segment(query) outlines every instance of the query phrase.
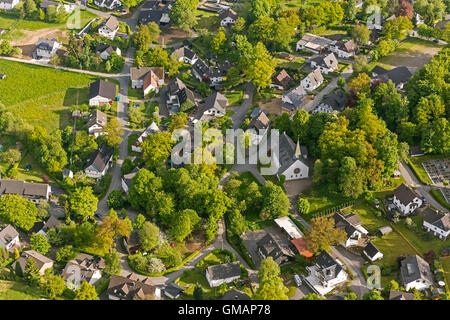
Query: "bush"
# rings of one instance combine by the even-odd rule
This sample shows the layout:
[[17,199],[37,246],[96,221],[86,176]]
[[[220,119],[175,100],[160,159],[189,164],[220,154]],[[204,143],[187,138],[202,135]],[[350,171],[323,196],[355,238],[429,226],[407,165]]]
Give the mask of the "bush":
[[125,197],[125,193],[123,191],[119,190],[112,190],[108,196],[107,203],[110,208],[116,209],[120,209],[124,207],[126,203]]

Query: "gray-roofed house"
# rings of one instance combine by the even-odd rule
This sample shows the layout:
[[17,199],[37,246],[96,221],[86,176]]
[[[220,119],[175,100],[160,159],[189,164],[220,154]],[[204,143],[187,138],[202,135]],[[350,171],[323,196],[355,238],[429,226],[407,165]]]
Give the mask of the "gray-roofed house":
[[0,0],[0,10],[10,10],[12,9],[20,3],[20,1],[18,0]]
[[112,104],[112,101],[115,100],[116,94],[116,84],[100,79],[90,84],[89,97],[89,106],[99,106],[108,103]]
[[121,180],[122,190],[123,188],[124,192],[128,194],[128,191],[129,189],[132,185],[132,180],[136,175],[139,170],[139,168],[135,167],[132,172],[129,173],[124,175]]
[[231,9],[226,9],[219,14],[219,18],[220,24],[221,26],[225,27],[233,25],[236,21],[238,17],[238,14],[234,11]]
[[303,36],[296,44],[296,50],[298,51],[303,50],[307,50],[314,53],[320,54],[324,51],[328,50],[330,46],[334,45],[337,42],[323,37],[308,33],[307,33],[303,35]]
[[219,299],[221,300],[225,300],[229,301],[234,300],[251,300],[251,298],[245,293],[241,291],[234,289],[229,291],[228,291]]
[[106,291],[109,300],[161,300],[161,292],[160,288],[156,287],[148,277],[143,281],[139,281],[131,273],[129,276],[125,277],[117,275],[112,275],[109,284],[108,288]]
[[270,121],[265,112],[261,111],[260,111],[258,115],[251,120],[248,126],[248,129],[253,129],[257,131],[255,132],[259,132],[264,131],[269,127]]
[[80,288],[82,282],[87,282],[93,286],[101,277],[101,271],[105,266],[105,262],[103,258],[99,257],[95,257],[91,255],[83,253],[80,253],[75,259],[68,261],[62,273],[62,277],[66,280],[66,286],[73,290]]
[[284,93],[283,94],[281,100],[282,104],[281,107],[282,111],[284,111],[290,113],[295,113],[304,104],[307,94],[304,88],[300,85],[296,87],[295,87]]
[[359,244],[359,241],[363,235],[367,235],[368,231],[363,227],[361,221],[357,215],[352,213],[345,215],[345,216],[339,213],[335,213],[333,217],[335,221],[335,227],[342,230],[346,232],[347,238],[343,245],[346,247],[354,246]]
[[429,208],[425,210],[425,215],[423,219],[423,227],[427,232],[431,232],[435,236],[439,237],[440,239],[445,240],[449,238],[450,234],[450,213],[440,213]]
[[46,270],[52,268],[54,263],[55,262],[51,259],[45,256],[34,250],[23,251],[22,253],[18,260],[17,259],[13,266],[13,267],[15,271],[16,265],[18,262],[23,272],[25,270],[25,266],[29,258],[36,260],[35,261],[40,274],[44,275]]
[[275,88],[281,90],[286,90],[289,86],[293,79],[291,78],[285,69],[283,69],[277,74],[273,76],[272,77],[272,83],[268,86],[271,88]]
[[292,260],[295,256],[293,249],[288,241],[280,236],[276,233],[269,232],[262,239],[257,242],[257,249],[259,256],[259,260],[263,260],[271,256],[275,262],[279,265],[284,264]]
[[41,228],[35,233],[40,234],[41,234],[47,237],[47,233],[50,229],[55,228],[59,227],[58,226],[63,224],[63,222],[61,221],[56,217],[52,215],[51,215],[47,221],[43,224],[42,228]]
[[328,55],[324,55],[318,56],[309,60],[309,62],[312,68],[319,68],[322,74],[327,74],[334,71],[338,69],[338,61],[334,53],[329,53]]
[[49,39],[39,38],[37,42],[35,51],[34,52],[34,56],[38,59],[49,59],[56,53],[59,48],[61,48],[61,44],[57,42],[57,40],[53,38],[54,39]]
[[93,135],[96,137],[104,134],[104,130],[107,126],[107,115],[103,112],[99,110],[95,109],[96,110],[92,111],[88,118],[88,121],[87,126],[89,135]]
[[364,246],[363,252],[368,259],[373,262],[377,260],[382,259],[384,256],[382,252],[378,250],[378,249],[373,243],[369,242],[368,243],[365,247]]
[[197,103],[195,100],[194,95],[178,77],[170,82],[167,86],[168,87],[167,94],[166,102],[168,110],[170,115],[178,113],[180,109],[180,106],[188,100],[192,102],[195,106]]
[[122,4],[120,0],[94,0],[94,4],[101,8],[105,8],[111,10],[112,10],[121,6]]
[[301,86],[306,90],[310,91],[314,90],[320,86],[323,83],[324,79],[321,72],[319,68],[316,68],[303,79],[301,81]]
[[166,286],[163,291],[164,295],[168,297],[168,298],[175,299],[179,298],[184,292],[184,289],[179,286],[178,284],[172,282]]
[[321,101],[319,105],[315,107],[312,113],[323,112],[327,112],[329,113],[335,111],[333,110],[341,111],[344,109],[348,102],[348,98],[346,93],[343,90],[339,89],[329,94]]
[[170,20],[169,12],[170,10],[170,6],[166,6],[160,9],[158,9],[142,10],[139,16],[139,23],[142,24],[147,24],[151,22],[153,22],[160,26],[165,26],[169,24]]
[[146,128],[136,140],[132,145],[132,151],[140,153],[142,152],[142,150],[140,146],[149,135],[159,132],[160,130],[156,123],[154,122],[152,122],[149,127]]
[[106,173],[111,165],[112,164],[113,152],[108,146],[104,145],[99,149],[95,151],[89,156],[88,160],[87,165],[84,171],[88,177],[94,178],[98,179],[103,177]]
[[7,251],[13,252],[15,247],[19,245],[20,241],[19,238],[19,234],[15,228],[11,225],[8,224],[7,226],[2,229],[0,229],[0,247],[4,247]]
[[334,52],[339,58],[349,58],[357,53],[358,47],[356,43],[353,39],[352,39],[345,42],[341,41],[338,41],[335,45],[331,46],[330,47],[330,51]]
[[284,175],[286,181],[306,178],[309,176],[309,164],[307,161],[307,150],[305,146],[300,146],[299,143],[295,144],[289,136],[285,132],[279,136],[278,148],[279,148],[278,155],[272,148],[272,163],[275,168],[277,177],[280,178],[281,175]]
[[98,30],[98,33],[102,36],[106,37],[113,40],[115,36],[119,29],[119,22],[116,17],[112,16],[110,16],[107,20],[102,23]]
[[114,52],[119,56],[121,56],[121,51],[118,47],[103,43],[99,43],[96,47],[96,51],[100,56],[103,60],[107,60],[111,54],[112,55]]
[[400,281],[401,283],[407,291],[413,288],[415,288],[420,291],[421,290],[427,289],[434,284],[433,277],[429,264],[422,258],[418,255],[414,255],[406,258],[401,261],[400,272]]
[[407,67],[403,66],[398,67],[390,70],[385,70],[383,73],[383,68],[376,66],[372,71],[372,75],[376,74],[377,75],[372,77],[372,82],[379,81],[388,82],[390,79],[395,85],[397,90],[402,90],[404,86],[412,75],[412,74]]
[[160,86],[164,85],[164,68],[160,67],[132,67],[130,71],[130,76],[132,88],[137,88],[142,89],[145,96],[152,90],[158,93]]
[[328,252],[322,251],[317,258],[315,266],[310,266],[306,267],[308,271],[308,276],[303,278],[308,286],[316,293],[320,295],[324,295],[331,291],[338,285],[346,281],[347,279],[347,274],[344,270],[344,266],[338,259],[334,259]]
[[226,108],[229,104],[228,100],[225,96],[220,93],[216,91],[209,96],[205,101],[205,103],[200,108],[195,118],[200,121],[205,121],[211,117],[223,117],[226,113]]
[[178,59],[178,61],[182,61],[185,63],[192,65],[198,60],[198,57],[195,52],[194,52],[189,48],[186,46],[184,46],[176,50],[171,54]]
[[389,300],[415,300],[415,298],[414,293],[402,292],[404,291],[391,290],[389,296]]
[[0,179],[0,196],[7,194],[14,194],[19,195],[26,199],[30,200],[38,204],[42,199],[49,200],[51,193],[51,186],[47,184],[35,183],[30,183],[20,180]]
[[223,82],[226,77],[228,70],[231,68],[232,64],[228,61],[226,60],[225,62],[219,63],[215,66],[209,68],[209,72],[208,74],[209,78],[210,86],[214,86],[222,82]]
[[406,184],[402,183],[399,187],[394,190],[394,194],[393,203],[398,210],[404,215],[407,215],[411,213],[415,210],[422,205],[422,200],[420,196],[417,192],[406,185]]
[[217,287],[224,283],[229,283],[235,281],[241,277],[242,272],[239,261],[233,262],[224,264],[209,266],[206,270],[206,278],[211,288],[212,287]]

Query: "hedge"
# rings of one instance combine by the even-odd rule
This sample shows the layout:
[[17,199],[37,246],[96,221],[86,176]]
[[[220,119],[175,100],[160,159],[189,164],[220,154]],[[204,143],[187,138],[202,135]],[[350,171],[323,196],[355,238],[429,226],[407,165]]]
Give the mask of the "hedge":
[[407,158],[406,161],[408,165],[413,171],[415,175],[419,180],[422,184],[427,185],[428,185],[429,182],[424,179],[423,178],[409,158]]
[[441,191],[442,190],[436,189],[430,189],[430,193],[433,198],[440,204],[444,207],[450,210],[450,205],[445,199]]
[[291,214],[289,214],[290,219],[291,219],[296,226],[303,232],[304,232],[306,228]]

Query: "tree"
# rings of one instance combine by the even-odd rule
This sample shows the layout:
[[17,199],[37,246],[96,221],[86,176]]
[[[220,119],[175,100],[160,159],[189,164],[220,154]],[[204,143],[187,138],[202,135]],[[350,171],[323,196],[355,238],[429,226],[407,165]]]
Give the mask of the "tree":
[[363,295],[363,300],[384,300],[384,299],[381,295],[381,291],[380,291],[376,289],[372,289],[372,290]]
[[54,299],[58,296],[60,296],[64,291],[66,287],[64,278],[62,276],[56,275],[54,273],[52,269],[47,269],[42,279],[42,286],[45,291],[50,299]]
[[219,55],[223,53],[224,47],[225,44],[227,39],[226,38],[225,29],[222,27],[221,27],[212,40],[211,45],[212,48],[217,55]]
[[260,268],[258,274],[259,283],[259,287],[256,293],[252,298],[254,300],[288,300],[287,294],[289,289],[285,287],[283,283],[283,279],[279,277],[280,273],[280,269],[271,256],[261,262]]
[[152,39],[152,36],[149,29],[146,25],[141,25],[136,28],[136,32],[133,33],[132,38],[133,44],[135,45],[136,49],[144,52],[148,51],[148,44],[149,44],[155,39]]
[[398,16],[398,17],[385,22],[383,29],[384,33],[385,34],[387,39],[402,39],[406,36],[405,31],[413,29],[413,26],[411,21],[408,17],[404,16]]
[[105,264],[104,272],[108,274],[113,275],[111,274],[119,275],[122,268],[122,266],[120,263],[120,255],[115,248],[112,248],[111,251],[104,256]]
[[48,201],[46,200],[40,200],[38,205],[37,208],[37,216],[42,219],[47,219],[47,218],[49,215],[50,209],[50,205]]
[[94,214],[97,209],[98,199],[93,193],[92,187],[82,187],[80,188],[76,188],[74,192],[69,195],[69,204],[71,212],[79,215],[85,221],[93,218]]
[[36,206],[32,201],[24,199],[19,195],[7,194],[0,198],[0,219],[5,222],[14,224],[18,227],[28,231],[30,229],[31,229],[37,220],[37,210]]
[[113,245],[115,239],[120,236],[124,237],[128,237],[131,231],[131,227],[125,219],[119,219],[116,212],[112,208],[109,214],[103,217],[101,224],[97,225],[93,241],[93,245],[97,248],[103,251],[109,250]]
[[399,3],[396,13],[396,16],[405,16],[411,20],[412,19],[414,15],[414,11],[413,6],[409,1],[405,0],[400,0]]
[[11,148],[4,152],[3,153],[1,157],[2,161],[7,163],[11,165],[18,162],[21,158],[21,154],[19,150]]
[[155,169],[162,166],[163,162],[168,158],[171,153],[172,147],[174,143],[171,138],[171,134],[168,132],[159,132],[149,136],[142,144],[141,148],[143,151],[143,157],[145,160],[147,166],[151,169]]
[[76,253],[72,245],[67,245],[63,247],[62,247],[57,251],[56,256],[56,260],[58,263],[62,263],[67,262],[75,258],[76,257]]
[[274,261],[272,257],[268,257],[261,262],[258,274],[259,283],[264,283],[262,282],[268,281],[279,276],[280,272],[280,269],[276,262]]
[[326,298],[320,296],[315,293],[310,293],[308,294],[301,299],[302,300],[326,300]]
[[138,214],[135,219],[133,224],[133,228],[136,229],[141,229],[143,226],[146,220],[145,216],[141,214]]
[[15,275],[19,277],[24,277],[24,274],[21,266],[19,262],[16,262],[15,265],[14,272],[15,270]]
[[349,81],[348,86],[349,90],[351,90],[354,92],[369,92],[370,88],[370,77],[365,73],[359,73],[358,76]]
[[48,252],[51,246],[46,237],[42,234],[33,234],[30,239],[30,248],[44,255],[46,255]]
[[74,300],[98,300],[97,294],[95,286],[92,285],[85,281],[81,283],[80,288],[75,291],[75,296]]
[[354,293],[353,292],[349,292],[348,294],[344,296],[344,300],[358,300],[358,296]]
[[112,190],[108,196],[107,199],[107,204],[110,208],[115,209],[119,209],[124,207],[126,202],[125,198],[124,197],[124,192],[121,190]]
[[297,208],[299,213],[302,214],[308,214],[310,209],[310,204],[308,200],[309,199],[301,198],[299,197],[297,201]]
[[258,90],[268,87],[270,85],[272,76],[275,71],[275,63],[273,58],[267,50],[267,49],[262,42],[258,42],[254,48],[252,54],[251,59],[247,68],[245,72],[246,76],[248,80],[253,82]]
[[196,284],[196,286],[194,288],[193,292],[193,296],[195,300],[203,300],[203,291],[202,287],[198,284]]
[[246,221],[244,217],[239,210],[235,209],[236,210],[233,210],[229,213],[230,231],[235,234],[240,236],[241,235],[248,229]]
[[351,34],[353,38],[358,44],[363,45],[367,44],[370,39],[370,35],[371,33],[369,29],[364,25],[356,25],[353,29]]
[[173,24],[178,27],[186,31],[193,27],[197,24],[196,14],[197,12],[198,0],[176,0],[172,7],[172,8],[169,14],[170,19]]
[[138,234],[140,243],[144,251],[150,251],[157,247],[159,243],[159,228],[155,225],[150,222],[146,221],[143,225],[142,229],[138,230]]
[[183,259],[181,254],[179,248],[175,247],[171,247],[169,243],[165,242],[159,247],[158,251],[158,255],[164,262],[167,268],[171,268],[176,267],[181,265]]
[[310,224],[311,228],[307,230],[305,237],[306,243],[307,241],[308,248],[314,252],[318,252],[323,250],[327,250],[331,245],[339,244],[345,241],[347,237],[346,233],[342,230],[335,227],[335,222],[333,218],[328,217],[324,216],[320,216],[312,219]]
[[[40,277],[41,279],[40,273],[35,260],[33,259],[35,258],[29,258],[26,263],[25,266],[23,274],[25,279],[30,285],[35,286],[40,282]],[[18,262],[15,263],[18,264]]]
[[121,136],[125,133],[124,132],[123,129],[117,117],[113,117],[108,121],[108,125],[105,129],[105,133],[107,133],[102,137],[105,137],[105,140],[108,145],[113,148],[119,146],[122,140]]
[[417,0],[414,4],[414,11],[422,16],[426,25],[434,26],[435,21],[442,19],[445,14],[446,8],[445,3],[441,0]]
[[23,5],[25,14],[26,17],[31,18],[36,18],[39,12],[38,13],[38,9],[34,0],[25,0]]
[[425,153],[440,154],[450,154],[450,125],[446,118],[440,118],[426,125],[423,131],[422,138],[422,146],[425,152]]
[[345,5],[344,8],[344,14],[345,20],[350,21],[354,21],[356,17],[357,11],[358,11],[356,7],[357,3],[357,1],[355,0],[348,0]]
[[273,219],[279,217],[288,215],[288,211],[290,207],[290,202],[288,198],[283,189],[279,186],[274,184],[270,181],[266,181],[264,186],[262,187],[261,191],[263,198],[263,203],[262,214]]

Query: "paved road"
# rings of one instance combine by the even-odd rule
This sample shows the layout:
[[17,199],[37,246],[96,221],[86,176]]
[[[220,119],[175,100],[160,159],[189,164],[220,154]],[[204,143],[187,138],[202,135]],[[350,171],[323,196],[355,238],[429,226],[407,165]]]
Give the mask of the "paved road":
[[365,260],[359,255],[357,255],[347,250],[341,246],[332,246],[330,248],[332,253],[347,266],[352,272],[354,276],[354,280],[351,281],[351,285],[362,286],[366,286],[366,281],[364,276],[360,269],[365,263]]
[[233,125],[233,129],[238,129],[242,123],[245,118],[246,113],[248,112],[251,106],[254,92],[255,88],[253,84],[251,83],[245,83],[244,86],[245,91],[244,95],[243,100],[240,107],[238,107],[234,108],[234,113],[232,116]]

